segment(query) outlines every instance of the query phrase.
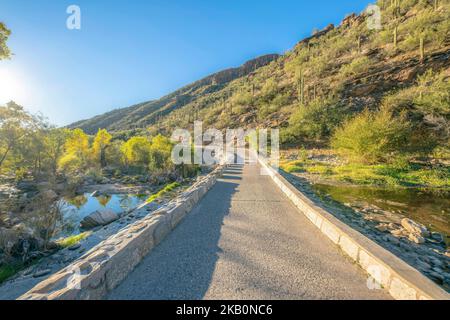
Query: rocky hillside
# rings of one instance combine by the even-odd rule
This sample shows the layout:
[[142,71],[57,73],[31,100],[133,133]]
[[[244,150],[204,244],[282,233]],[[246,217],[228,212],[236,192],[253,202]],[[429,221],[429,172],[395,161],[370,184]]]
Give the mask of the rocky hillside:
[[[406,108],[410,117],[438,131],[447,126],[450,114],[447,97],[433,91],[434,86],[443,93],[448,88],[450,44],[450,13],[448,1],[412,0],[397,2],[378,0],[382,15],[381,29],[368,29],[367,13],[348,15],[338,26],[330,25],[298,43],[292,50],[281,56],[269,55],[255,59],[238,68],[223,71],[196,82],[160,99],[112,112],[73,124],[69,127],[79,127],[92,134],[99,128],[106,128],[112,131],[119,131],[140,128],[165,134],[178,127],[190,128],[195,120],[203,120],[206,126],[213,126],[220,129],[230,127],[282,127],[283,142],[296,142],[300,139],[326,142],[331,133],[344,121],[365,109],[376,110],[383,104],[389,103],[401,109]],[[440,96],[439,107],[430,106],[433,102],[416,103],[414,94],[419,93],[422,99],[424,90],[428,90],[433,97]],[[306,124],[307,131],[298,128],[301,123]]]
[[82,128],[85,132],[95,134],[99,128],[105,128],[111,131],[128,130],[138,128],[143,128],[147,126],[152,125],[158,120],[171,112],[188,104],[204,95],[222,90],[225,85],[233,80],[247,75],[261,67],[266,65],[278,58],[278,54],[268,54],[248,61],[240,67],[227,69],[216,73],[188,85],[158,100],[145,102],[125,108],[114,110],[87,120],[83,120],[69,125],[69,128]]

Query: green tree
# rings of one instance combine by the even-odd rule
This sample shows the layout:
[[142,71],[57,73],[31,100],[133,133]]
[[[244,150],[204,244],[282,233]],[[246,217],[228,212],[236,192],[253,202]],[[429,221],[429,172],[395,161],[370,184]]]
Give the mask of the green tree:
[[6,44],[7,41],[11,33],[11,32],[6,26],[3,22],[0,22],[0,60],[10,57],[11,53],[9,49]]
[[6,159],[13,151],[17,150],[26,137],[32,133],[36,128],[39,125],[37,120],[22,107],[13,102],[9,102],[6,106],[0,106],[0,168],[1,170]]
[[70,133],[70,131],[66,129],[52,128],[46,132],[44,146],[45,144],[45,152],[48,163],[52,174],[56,175],[58,167],[58,163],[64,152],[64,148],[67,138]]
[[75,129],[69,132],[68,137],[65,143],[65,152],[59,161],[59,166],[64,170],[69,170],[84,169],[87,167],[89,154],[89,139],[87,135],[80,129]]
[[156,170],[161,169],[167,169],[172,166],[171,157],[172,148],[173,146],[169,138],[165,137],[161,135],[158,135],[153,138],[151,142],[150,153],[150,169]]
[[107,166],[106,155],[106,150],[109,145],[110,145],[112,137],[111,134],[108,133],[106,129],[100,129],[94,139],[93,146],[93,153],[95,160],[100,162],[100,166],[103,168]]
[[126,163],[128,165],[143,166],[147,167],[150,162],[150,154],[151,142],[145,137],[141,136],[137,136],[129,139],[128,141],[124,143],[121,149]]

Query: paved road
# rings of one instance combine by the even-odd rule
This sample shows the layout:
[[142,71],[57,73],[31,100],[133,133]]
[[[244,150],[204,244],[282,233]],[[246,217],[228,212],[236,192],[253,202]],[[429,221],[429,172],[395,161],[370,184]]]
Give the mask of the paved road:
[[364,273],[347,258],[296,209],[267,176],[260,176],[259,166],[254,165],[236,166],[228,169],[224,175],[177,228],[143,260],[141,264],[109,295],[108,299],[390,299],[384,290],[368,290]]

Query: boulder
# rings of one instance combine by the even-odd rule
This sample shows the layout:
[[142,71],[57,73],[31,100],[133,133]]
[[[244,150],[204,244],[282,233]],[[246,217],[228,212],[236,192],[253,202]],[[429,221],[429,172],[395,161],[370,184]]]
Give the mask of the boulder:
[[42,195],[45,199],[52,200],[56,200],[58,197],[57,193],[54,191],[50,189],[48,190],[47,190],[43,192],[42,191]]
[[50,269],[44,269],[42,270],[36,271],[33,275],[34,278],[39,278],[47,275],[51,273],[53,271]]
[[409,236],[409,240],[417,244],[423,244],[425,241],[425,239],[421,236],[417,234],[411,233]]
[[92,213],[85,217],[81,222],[81,227],[85,229],[90,229],[95,227],[100,226],[106,225],[118,219],[119,219],[119,215],[113,211],[109,209],[104,209],[106,210],[99,210]]
[[401,220],[401,225],[409,232],[413,234],[418,235],[424,237],[426,237],[430,235],[430,233],[426,227],[410,219],[406,218],[405,218]]
[[431,237],[433,239],[440,243],[443,243],[445,240],[444,236],[440,233],[436,232],[432,232]]

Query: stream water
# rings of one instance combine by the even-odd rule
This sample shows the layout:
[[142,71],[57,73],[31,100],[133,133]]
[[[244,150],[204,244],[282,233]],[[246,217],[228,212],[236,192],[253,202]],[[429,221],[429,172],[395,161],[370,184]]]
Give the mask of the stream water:
[[62,224],[59,229],[56,238],[69,236],[80,233],[79,225],[82,219],[96,210],[109,209],[117,213],[121,213],[127,210],[135,207],[144,201],[145,201],[145,196],[122,194],[115,194],[111,195],[94,197],[89,194],[84,194],[71,198],[64,198],[60,200],[62,215]]
[[395,212],[425,225],[434,231],[440,232],[448,237],[450,234],[450,190],[446,190],[407,188],[390,189],[362,186],[350,186],[318,184],[314,184],[313,189],[319,196],[328,195],[334,200],[343,203],[356,203],[376,206],[383,210]]

